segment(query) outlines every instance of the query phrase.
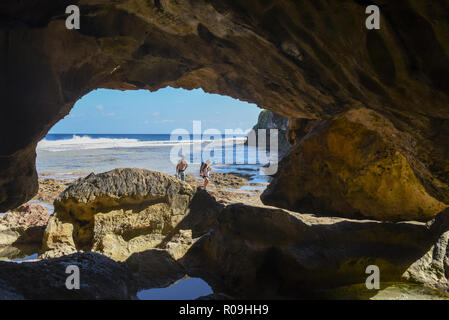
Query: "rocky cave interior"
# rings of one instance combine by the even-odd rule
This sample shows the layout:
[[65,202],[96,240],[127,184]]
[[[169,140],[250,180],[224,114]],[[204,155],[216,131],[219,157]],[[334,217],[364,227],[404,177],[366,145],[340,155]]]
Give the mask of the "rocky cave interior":
[[[426,2],[415,0],[372,0],[382,11],[381,30],[366,30],[366,1],[351,0],[333,1],[223,1],[127,0],[31,1],[20,2],[7,0],[0,4],[0,95],[0,212],[15,208],[37,193],[36,146],[54,124],[65,116],[80,97],[97,88],[155,90],[168,86],[187,89],[202,88],[205,92],[221,94],[252,103],[290,119],[287,137],[294,149],[281,161],[279,171],[262,197],[264,203],[279,208],[263,209],[235,206],[220,214],[216,242],[230,234],[234,236],[228,252],[220,252],[211,240],[193,248],[204,261],[213,261],[206,269],[217,270],[218,261],[238,248],[242,239],[252,239],[265,248],[263,253],[251,253],[252,261],[241,263],[250,270],[260,271],[256,276],[243,279],[247,273],[235,262],[226,262],[226,270],[203,276],[217,283],[216,292],[222,291],[236,297],[297,297],[312,293],[312,288],[360,282],[359,267],[369,260],[382,265],[387,278],[398,279],[405,273],[416,282],[447,290],[449,286],[448,234],[449,220],[445,210],[449,203],[449,1]],[[77,4],[81,12],[81,29],[66,30],[64,11],[69,4]],[[352,253],[341,256],[326,247],[332,239]],[[201,268],[193,260],[188,263],[191,275]],[[123,265],[117,264],[107,271],[119,273]],[[23,295],[31,297],[36,295],[17,285]],[[94,255],[86,254],[86,258],[88,263],[97,263]],[[421,274],[414,274],[410,267],[418,263]],[[325,256],[312,258],[314,247]],[[247,227],[235,231],[231,225],[236,223]],[[254,240],[263,229],[267,238]],[[303,252],[297,255],[288,250],[299,247]],[[35,268],[52,268],[48,261]],[[324,236],[314,243],[313,235],[317,233]],[[54,263],[64,263],[66,256]],[[430,280],[432,274],[439,280]]]

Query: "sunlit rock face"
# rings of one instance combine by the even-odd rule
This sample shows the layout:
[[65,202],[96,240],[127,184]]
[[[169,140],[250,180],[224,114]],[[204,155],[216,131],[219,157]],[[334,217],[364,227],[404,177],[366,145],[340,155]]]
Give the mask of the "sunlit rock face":
[[411,135],[398,131],[391,122],[376,112],[366,109],[359,109],[350,111],[333,119],[316,123],[287,157],[282,160],[279,171],[268,188],[261,197],[264,203],[281,207],[300,212],[310,212],[326,215],[334,215],[353,218],[370,218],[378,220],[391,221],[411,220],[428,221],[447,206],[430,195],[423,185],[432,185],[436,183],[424,166],[414,157],[416,142]]
[[27,203],[0,217],[0,260],[9,259],[20,258],[27,255],[35,253],[39,250],[42,240],[43,234],[50,216],[46,208],[38,204],[31,204]]
[[[289,119],[285,117],[279,115],[269,110],[262,110],[258,118],[258,122],[254,125],[253,129],[255,134],[252,144],[249,138],[247,144],[255,146],[266,143],[266,150],[277,150],[278,155],[279,159],[285,156],[290,150],[291,146],[287,139],[287,135],[286,135],[289,125]],[[271,132],[273,129],[277,130],[277,138],[271,136]],[[277,140],[277,146],[272,145],[271,140],[275,141]],[[264,137],[266,142],[259,140],[259,136]]]
[[[43,237],[42,258],[50,258],[62,256],[81,250],[90,250],[98,252],[119,261],[126,260],[131,254],[155,248],[163,248],[175,259],[181,258],[193,243],[195,238],[209,231],[215,220],[215,215],[222,208],[206,192],[196,193],[191,186],[169,175],[159,172],[140,169],[116,169],[99,175],[92,174],[74,184],[64,191],[55,202],[55,212],[48,224]],[[200,202],[202,208],[196,208]]]
[[[67,114],[77,99],[95,88],[132,89],[143,88],[153,90],[163,87],[203,88],[207,92],[227,95],[257,104],[261,107],[291,118],[327,119],[343,112],[362,106],[375,110],[390,120],[399,131],[409,133],[416,141],[415,156],[440,183],[432,188],[425,185],[427,192],[437,199],[449,203],[448,183],[449,91],[449,23],[446,14],[449,6],[447,1],[436,1],[430,6],[419,0],[397,1],[374,0],[369,3],[379,5],[381,10],[381,30],[369,31],[365,28],[366,2],[353,0],[331,1],[223,1],[170,0],[150,1],[137,0],[73,1],[25,1],[6,0],[0,3],[0,97],[2,104],[0,112],[0,212],[15,207],[31,198],[38,188],[35,167],[35,147],[53,125]],[[81,12],[80,30],[68,30],[65,26],[65,7],[70,4],[78,4]]]

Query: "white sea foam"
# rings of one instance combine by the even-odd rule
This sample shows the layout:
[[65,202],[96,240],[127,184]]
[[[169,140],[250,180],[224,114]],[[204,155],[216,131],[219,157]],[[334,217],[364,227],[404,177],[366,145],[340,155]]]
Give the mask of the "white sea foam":
[[224,143],[226,145],[233,141],[237,144],[241,144],[245,142],[246,138],[244,137],[237,137],[214,140],[175,140],[153,141],[144,141],[136,139],[122,138],[117,139],[111,138],[94,138],[86,136],[80,136],[74,135],[71,139],[59,140],[49,140],[45,139],[39,142],[37,146],[37,151],[49,151],[54,152],[76,150],[99,149],[133,148],[156,147],[172,146],[181,144],[220,143]]

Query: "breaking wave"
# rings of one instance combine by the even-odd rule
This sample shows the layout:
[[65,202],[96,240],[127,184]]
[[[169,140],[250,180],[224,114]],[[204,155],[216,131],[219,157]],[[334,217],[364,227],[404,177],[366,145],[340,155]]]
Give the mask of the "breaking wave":
[[154,147],[167,147],[181,144],[206,143],[212,143],[225,144],[232,143],[241,144],[246,141],[246,137],[240,137],[226,138],[214,140],[164,140],[152,141],[129,138],[109,138],[101,137],[95,138],[87,136],[83,136],[73,135],[72,139],[49,140],[45,139],[39,142],[37,146],[37,151],[49,151],[54,152],[76,150],[99,149],[139,148]]

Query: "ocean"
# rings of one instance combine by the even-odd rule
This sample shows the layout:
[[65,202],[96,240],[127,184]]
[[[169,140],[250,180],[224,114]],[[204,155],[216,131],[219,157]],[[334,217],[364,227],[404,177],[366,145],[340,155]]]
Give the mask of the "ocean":
[[133,167],[160,171],[175,175],[176,160],[184,153],[190,164],[186,173],[199,177],[199,169],[201,162],[208,159],[212,161],[214,171],[223,173],[236,172],[252,175],[251,182],[267,182],[267,177],[260,174],[259,170],[265,163],[259,161],[256,148],[245,145],[246,136],[235,136],[230,138],[223,136],[217,139],[188,136],[181,140],[171,140],[170,134],[49,134],[37,145],[37,157],[36,164],[38,173],[41,177],[70,180],[85,176],[93,172],[98,173],[118,168]]

